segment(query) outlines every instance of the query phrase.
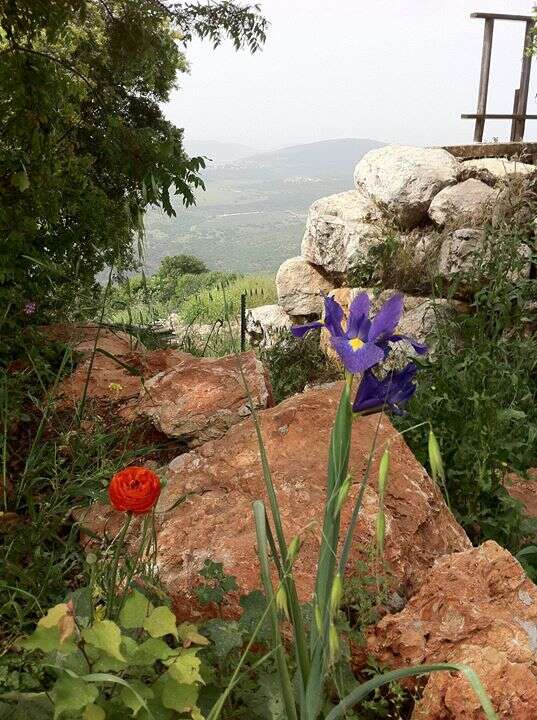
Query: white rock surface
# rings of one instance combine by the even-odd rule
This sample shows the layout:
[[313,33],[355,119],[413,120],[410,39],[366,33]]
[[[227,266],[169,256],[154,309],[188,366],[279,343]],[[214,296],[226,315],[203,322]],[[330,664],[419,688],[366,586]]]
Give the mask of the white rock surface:
[[278,305],[266,305],[255,308],[249,309],[246,316],[246,329],[252,346],[263,348],[269,348],[273,346],[276,340],[285,333],[288,334],[293,322],[289,315]]
[[487,205],[498,195],[498,191],[477,179],[472,178],[453,186],[444,188],[435,196],[430,205],[428,213],[430,218],[439,226],[443,226],[448,222],[458,218],[470,220],[479,220],[479,216]]
[[462,162],[463,167],[467,167],[486,170],[496,177],[501,178],[513,174],[527,174],[537,171],[537,166],[531,164],[514,161],[503,158],[479,158],[466,160]]
[[322,293],[327,293],[334,288],[334,284],[323,275],[312,265],[305,261],[301,256],[287,259],[280,267],[276,276],[276,286],[279,304],[288,315],[295,316],[321,315],[323,305]]
[[455,183],[460,169],[460,163],[444,149],[410,147],[393,145],[369,151],[360,161],[356,167],[354,177],[356,187],[363,190],[405,229],[417,226],[424,217],[434,196],[445,187]]
[[321,267],[329,273],[346,273],[357,259],[366,255],[368,248],[379,240],[380,230],[378,223],[381,219],[380,212],[374,203],[362,190],[353,190],[320,198],[311,205],[309,212],[301,248],[302,256],[308,261]]
[[465,228],[454,231],[443,243],[440,250],[438,264],[438,274],[448,280],[452,278],[459,273],[467,271],[472,267],[476,256],[481,250],[483,245],[484,239],[483,231],[470,228]]

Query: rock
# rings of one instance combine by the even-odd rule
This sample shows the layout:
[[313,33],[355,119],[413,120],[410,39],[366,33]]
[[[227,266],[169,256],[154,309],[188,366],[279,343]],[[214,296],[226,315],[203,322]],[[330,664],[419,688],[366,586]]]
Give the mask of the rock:
[[381,214],[373,202],[361,190],[352,190],[319,199],[313,203],[309,210],[305,233],[302,241],[301,252],[304,259],[313,264],[321,267],[328,273],[345,273],[352,267],[358,257],[365,256],[368,249],[379,241],[380,229],[375,223],[381,221]]
[[[446,313],[454,311],[466,311],[463,303],[451,302],[445,299],[439,298],[435,299],[405,295],[404,300],[404,311],[397,332],[408,335],[421,342],[427,343],[434,328],[437,317],[445,317]],[[376,313],[387,299],[393,295],[396,291],[392,289],[385,290],[379,293],[372,288],[339,288],[330,293],[343,308],[346,318],[349,306],[355,296],[362,292],[367,291],[371,300],[371,314]],[[416,355],[411,346],[406,343],[402,343],[392,346],[390,367],[400,367]],[[328,331],[322,328],[320,341],[322,350],[330,360],[339,364],[339,359],[332,347]]]
[[508,175],[517,174],[525,175],[537,171],[537,166],[531,164],[509,160],[506,158],[479,158],[466,160],[462,162],[463,168],[474,168],[480,170],[485,170],[489,172],[497,178],[502,178]]
[[435,195],[447,186],[456,182],[460,167],[458,161],[445,150],[393,145],[369,151],[360,161],[356,167],[354,177],[356,187],[363,190],[391,217],[395,218],[401,227],[410,229],[418,225],[425,217],[430,204]]
[[323,306],[322,293],[327,293],[335,287],[334,283],[329,280],[312,265],[300,257],[295,257],[285,261],[280,267],[276,276],[276,286],[279,304],[288,315],[295,316],[303,316],[320,315]]
[[527,470],[528,479],[524,478],[516,473],[508,473],[505,484],[510,496],[522,503],[525,515],[532,518],[537,518],[537,468],[531,468]]
[[92,354],[97,340],[96,347],[115,356],[119,356],[145,350],[144,346],[139,339],[125,332],[105,327],[100,328],[94,324],[83,325],[79,324],[55,324],[57,325],[41,326],[40,330],[48,339],[62,342],[71,346],[75,352],[80,353],[86,356]]
[[[442,243],[440,250],[438,261],[438,275],[449,281],[453,279],[461,273],[469,272],[474,267],[477,257],[483,252],[484,244],[484,231],[471,228],[462,228],[451,233]],[[461,292],[465,290],[462,286]]]
[[249,309],[246,316],[246,332],[248,333],[251,345],[266,349],[272,347],[277,340],[284,334],[289,334],[290,327],[294,324],[292,320],[279,305],[266,305],[255,308]]
[[90,358],[80,363],[71,375],[61,382],[56,393],[61,408],[73,407],[86,394],[87,401],[117,405],[132,401],[136,401],[143,390],[143,381],[179,363],[184,354],[176,350],[168,349],[149,352],[145,351],[117,354],[112,358],[97,352],[91,364]]
[[[466,298],[471,296],[486,280],[486,267],[489,260],[491,248],[486,244],[484,231],[472,228],[461,228],[448,235],[441,244],[438,260],[437,275],[449,283],[457,281],[455,292],[458,297]],[[531,268],[531,252],[526,245],[519,245],[520,268],[509,273],[509,277],[513,283],[529,276]],[[483,268],[483,275],[479,277],[479,268]],[[470,273],[469,277],[464,277],[465,273]]]
[[[167,482],[158,504],[158,565],[161,579],[172,598],[177,616],[194,619],[216,613],[214,608],[203,608],[198,605],[193,589],[199,582],[199,571],[207,558],[223,563],[225,572],[236,576],[239,590],[225,611],[230,617],[239,615],[238,596],[260,587],[252,502],[266,497],[253,422],[248,419],[230,429],[226,435],[172,461],[167,470]],[[343,511],[342,526],[347,527],[378,424],[377,449],[348,567],[350,573],[359,558],[367,558],[375,532],[375,521],[378,508],[377,483],[378,462],[386,442],[390,440],[391,468],[386,500],[386,558],[400,593],[418,588],[437,556],[471,547],[468,539],[447,508],[439,491],[385,416],[371,416],[358,420],[354,429],[350,465],[354,472],[354,484]],[[280,505],[284,530],[288,541],[299,533],[304,543],[294,566],[300,599],[305,602],[311,598],[325,495],[328,442],[342,386],[338,383],[291,397],[279,405],[258,414],[274,482]],[[96,505],[85,522],[103,532],[109,524],[113,528],[117,514]]]
[[456,185],[444,188],[435,196],[430,205],[428,213],[430,218],[439,226],[443,226],[447,223],[458,220],[462,223],[470,221],[481,223],[483,214],[487,207],[498,195],[497,191],[479,180],[471,178]]
[[[249,415],[251,410],[236,356],[232,355],[218,358],[197,357],[182,353],[177,363],[146,381],[134,408],[129,408],[128,415],[144,416],[150,419],[154,426],[169,437],[179,438],[195,446],[212,439],[221,437],[229,428]],[[252,350],[238,356],[256,409],[264,408],[272,404],[270,384],[262,363],[256,357]]]
[[[511,554],[491,540],[479,547],[441,557],[436,561],[416,595],[411,598],[400,613],[384,617],[368,635],[368,649],[380,662],[392,668],[436,662],[467,662],[476,670],[487,690],[499,717],[520,720],[533,720],[537,715],[537,589]],[[418,703],[412,716],[413,720],[480,720],[484,718],[478,702],[465,680],[457,674],[442,673],[432,675],[428,681],[422,701]]]

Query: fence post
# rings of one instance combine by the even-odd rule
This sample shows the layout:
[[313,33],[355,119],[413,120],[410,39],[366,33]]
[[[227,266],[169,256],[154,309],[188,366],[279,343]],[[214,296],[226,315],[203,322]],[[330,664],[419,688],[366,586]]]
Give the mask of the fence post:
[[244,352],[246,348],[246,301],[247,293],[243,292],[240,297],[241,301],[240,306],[240,342],[241,352]]

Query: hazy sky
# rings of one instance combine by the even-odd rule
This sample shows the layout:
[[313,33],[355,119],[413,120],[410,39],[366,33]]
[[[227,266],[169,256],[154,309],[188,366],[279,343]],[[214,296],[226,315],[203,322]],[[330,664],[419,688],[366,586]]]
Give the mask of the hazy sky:
[[[366,137],[388,142],[428,145],[473,141],[473,121],[460,119],[460,113],[475,113],[484,20],[469,19],[472,11],[530,14],[533,2],[528,0],[320,0],[266,0],[260,4],[270,23],[265,49],[252,56],[245,51],[235,52],[229,44],[214,51],[209,43],[193,42],[187,50],[192,72],[180,79],[181,87],[166,108],[167,116],[185,129],[189,138],[243,143],[261,149],[339,137]],[[488,111],[511,113],[514,88],[518,87],[524,24],[512,22],[495,22]],[[509,137],[508,121],[488,121],[484,139]],[[528,112],[537,114],[537,69],[534,65]],[[537,121],[527,122],[526,138],[537,138]]]

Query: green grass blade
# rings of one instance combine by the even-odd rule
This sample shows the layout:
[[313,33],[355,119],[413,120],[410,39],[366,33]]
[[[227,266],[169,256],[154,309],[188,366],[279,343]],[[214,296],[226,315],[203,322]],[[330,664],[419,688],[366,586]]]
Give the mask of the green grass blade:
[[327,716],[324,720],[336,720],[344,716],[346,712],[362,700],[374,690],[386,684],[408,677],[443,671],[455,671],[463,673],[480,701],[487,720],[499,720],[498,716],[493,707],[489,697],[478,676],[469,666],[462,664],[439,663],[405,668],[377,675],[367,682],[362,684],[344,698]]

